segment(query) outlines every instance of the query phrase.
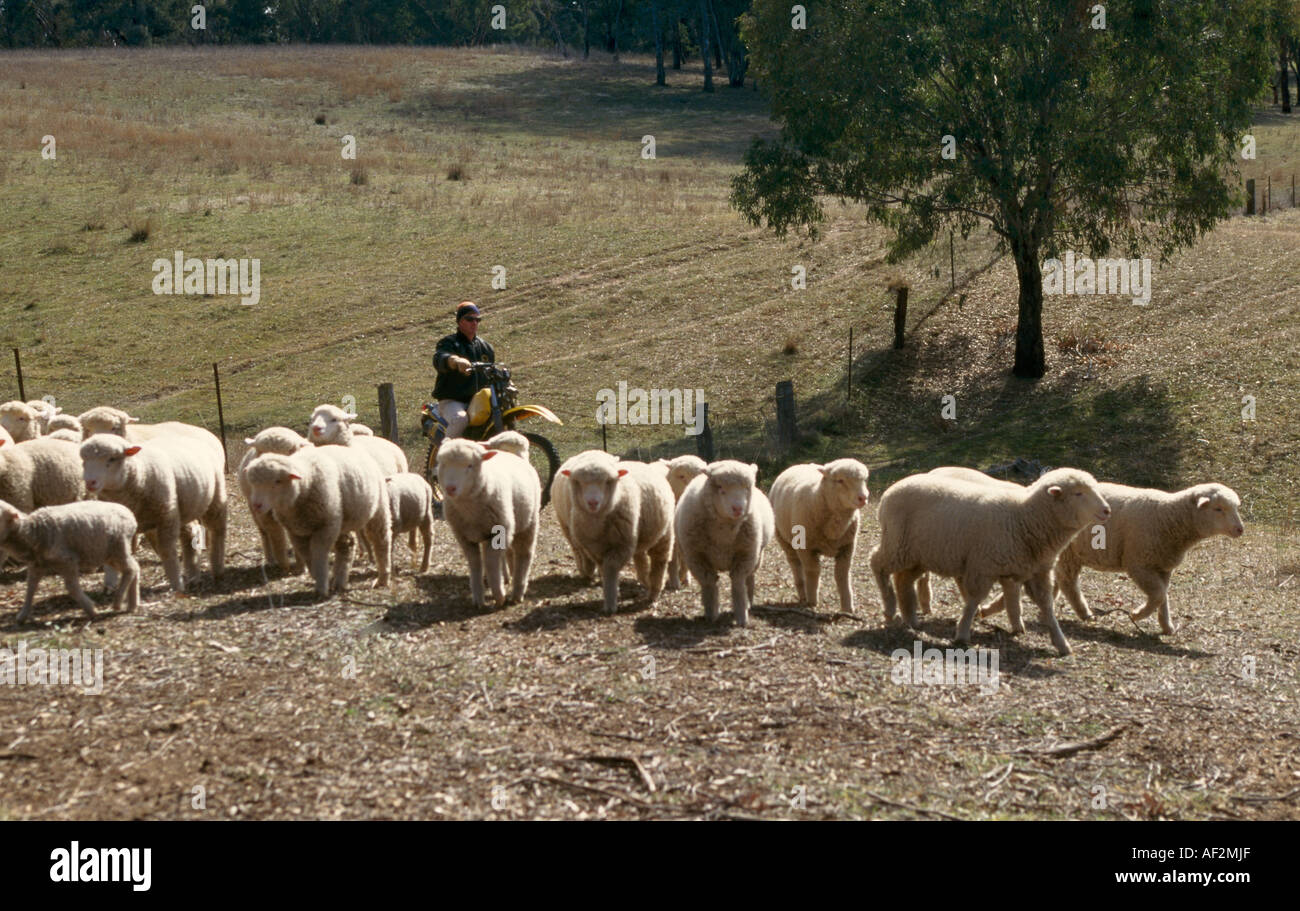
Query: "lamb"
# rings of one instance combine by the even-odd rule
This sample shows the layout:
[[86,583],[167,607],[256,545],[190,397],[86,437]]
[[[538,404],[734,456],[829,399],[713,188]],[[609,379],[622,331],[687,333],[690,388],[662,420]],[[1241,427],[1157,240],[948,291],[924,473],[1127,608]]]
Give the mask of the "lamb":
[[854,598],[850,577],[860,519],[859,511],[868,501],[868,468],[856,459],[844,458],[823,465],[807,464],[790,466],[777,477],[769,494],[775,517],[777,540],[786,554],[800,602],[815,608],[818,602],[821,556],[833,556],[835,560],[835,577],[842,612],[854,612]]
[[[949,477],[1016,490],[1023,490],[1021,485],[995,478],[983,472],[963,467],[941,467],[930,470],[929,474],[934,476]],[[1009,604],[1008,617],[1013,634],[1024,633],[1024,628],[1020,608],[1020,585],[1011,579],[1000,579],[1006,604]],[[928,573],[923,573],[918,578],[916,584],[920,614],[930,614],[931,593]],[[895,590],[899,589],[900,579],[894,578]],[[1035,584],[1044,585],[1049,581],[1045,578],[1040,580]],[[988,616],[986,611],[981,612],[981,616]]]
[[[887,620],[892,619],[899,606],[908,625],[916,628],[915,594],[911,582],[922,572],[933,572],[955,578],[965,604],[956,632],[957,643],[968,644],[977,607],[994,583],[1006,577],[1023,585],[1037,604],[1059,654],[1068,655],[1071,651],[1052,610],[1050,587],[1044,583],[1054,561],[1076,533],[1092,521],[1105,521],[1111,511],[1093,476],[1081,470],[1065,468],[1048,472],[1032,485],[1017,490],[929,474],[915,475],[902,479],[883,494],[879,508],[880,542],[870,555],[870,565],[880,590]],[[900,582],[897,598],[891,584],[891,574]]]
[[674,520],[676,547],[690,571],[700,580],[702,601],[707,619],[712,623],[718,619],[718,573],[730,574],[734,621],[740,627],[748,626],[749,610],[754,597],[755,575],[761,565],[763,551],[774,535],[775,525],[773,510],[766,496],[755,485],[758,467],[731,460],[713,462],[691,481],[679,499]]
[[90,619],[95,616],[94,606],[81,587],[79,575],[107,564],[122,574],[112,603],[114,612],[119,609],[125,593],[128,613],[134,611],[139,604],[139,565],[131,553],[131,545],[138,523],[128,508],[115,503],[88,501],[45,507],[26,513],[0,500],[0,551],[27,565],[27,588],[25,600],[17,618],[20,624],[30,619],[35,594],[43,576],[56,574],[62,576],[68,591]]
[[[376,557],[378,572],[375,587],[388,587],[391,562],[391,518],[384,476],[374,461],[362,453],[345,446],[307,446],[289,455],[269,453],[260,456],[247,465],[246,474],[251,490],[250,505],[256,514],[271,512],[288,533],[300,562],[310,568],[317,596],[327,597],[332,589],[340,593],[347,588],[353,542],[351,532],[356,531],[368,541]],[[332,583],[329,574],[329,556],[332,548],[335,558]]]
[[351,446],[371,457],[385,475],[407,472],[409,467],[407,458],[401,448],[388,440],[373,436],[354,435],[350,422],[357,416],[332,405],[320,405],[314,410],[309,427],[309,435],[311,442],[318,446],[327,445]]
[[[673,492],[675,501],[679,503],[683,493],[691,481],[705,470],[707,464],[700,457],[692,455],[683,455],[670,460],[661,460],[655,464],[662,464],[666,472],[668,482]],[[674,548],[673,555],[668,569],[667,590],[674,591],[687,584],[688,573],[679,542]]]
[[674,499],[664,472],[644,463],[629,461],[611,462],[605,454],[591,451],[574,467],[560,470],[571,489],[567,491],[571,543],[593,566],[599,567],[603,586],[603,608],[608,615],[617,609],[619,571],[630,561],[634,562],[637,579],[647,588],[650,607],[655,604],[663,587],[665,574],[674,544],[673,518]]
[[[169,585],[174,592],[183,592],[187,581],[197,577],[198,562],[187,526],[191,521],[199,521],[207,531],[213,578],[219,581],[223,573],[227,524],[227,497],[223,458],[206,446],[197,445],[193,437],[163,434],[138,443],[110,433],[95,433],[80,446],[82,472],[87,492],[105,501],[123,504],[135,515],[139,528],[162,560]],[[177,552],[178,541],[184,558],[184,576]]]
[[78,416],[78,420],[82,426],[83,438],[88,440],[91,436],[101,433],[112,434],[134,442],[143,442],[164,435],[180,436],[202,441],[203,445],[221,459],[224,472],[225,452],[220,440],[207,429],[182,422],[173,421],[150,424],[139,423],[139,419],[131,416],[127,412],[108,406],[97,406]]
[[418,474],[407,472],[385,477],[390,507],[393,537],[405,532],[410,533],[409,546],[414,554],[416,543],[415,538],[417,529],[422,538],[423,551],[420,563],[420,572],[427,572],[429,567],[433,530],[432,489],[426,480]]
[[0,405],[0,425],[5,429],[12,440],[17,443],[33,440],[42,436],[44,432],[42,414],[29,404],[15,400]]
[[262,430],[255,436],[244,440],[248,447],[237,470],[236,478],[261,538],[264,562],[269,563],[273,560],[283,571],[291,571],[287,533],[271,512],[260,513],[251,507],[251,487],[247,478],[247,469],[253,460],[269,452],[285,455],[290,455],[302,448],[311,445],[309,441],[290,428],[276,426]]
[[[1084,566],[1108,572],[1125,572],[1148,597],[1145,606],[1130,613],[1135,622],[1157,611],[1162,633],[1174,634],[1168,595],[1171,574],[1194,544],[1218,534],[1236,538],[1245,532],[1239,513],[1240,497],[1229,487],[1216,483],[1201,484],[1172,493],[1111,483],[1099,483],[1099,489],[1113,511],[1108,521],[1080,532],[1061,553],[1056,563],[1056,589],[1062,590],[1079,618],[1087,620],[1094,616],[1078,586],[1079,573]],[[984,617],[1000,611],[1005,604],[1000,600],[981,612]]]
[[486,448],[511,452],[524,459],[528,459],[530,446],[529,442],[525,436],[519,432],[507,430],[495,435],[484,442]]
[[619,460],[611,454],[598,450],[589,450],[578,454],[565,461],[559,468],[551,486],[551,500],[555,517],[563,535],[573,552],[579,574],[583,581],[589,583],[594,579],[598,567],[575,542],[572,533],[572,513],[573,507],[572,486],[568,478],[573,469],[586,461],[594,459],[607,462],[612,466]]
[[49,434],[59,430],[68,430],[75,431],[79,440],[83,439],[83,429],[81,424],[77,417],[69,414],[56,413],[49,420],[47,427]]
[[[484,572],[496,606],[524,601],[539,528],[541,488],[537,472],[528,461],[510,452],[489,449],[474,441],[458,438],[442,442],[437,458],[437,476],[445,494],[444,515],[467,560],[472,601],[479,609],[485,605]],[[503,551],[511,572],[511,591],[507,600],[502,577],[502,557]]]
[[21,443],[0,442],[0,498],[24,512],[30,512],[39,507],[66,504],[82,498],[82,470],[77,445],[63,440],[51,440],[44,437]]

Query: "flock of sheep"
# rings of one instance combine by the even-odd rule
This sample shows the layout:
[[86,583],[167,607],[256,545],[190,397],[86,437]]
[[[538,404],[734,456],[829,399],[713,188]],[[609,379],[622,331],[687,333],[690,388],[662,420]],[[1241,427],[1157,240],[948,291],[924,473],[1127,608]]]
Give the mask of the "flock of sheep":
[[[1021,633],[1020,590],[1028,591],[1060,655],[1071,653],[1052,608],[1058,590],[1084,620],[1093,616],[1077,586],[1081,567],[1127,573],[1148,598],[1133,619],[1156,613],[1163,633],[1174,633],[1168,598],[1170,575],[1195,543],[1217,534],[1239,537],[1244,531],[1236,493],[1222,484],[1203,484],[1172,493],[1098,482],[1084,470],[1056,468],[1026,487],[963,468],[940,468],[900,480],[882,494],[879,506],[880,541],[868,558],[889,623],[899,614],[912,629],[930,608],[929,573],[955,579],[964,604],[955,639],[968,645],[974,618],[1006,609],[1013,632]],[[746,626],[764,551],[774,538],[787,557],[801,604],[817,606],[822,556],[832,558],[841,612],[854,613],[852,573],[861,509],[868,503],[868,468],[855,459],[792,466],[778,475],[766,496],[757,485],[757,467],[728,459],[708,464],[693,455],[644,464],[590,449],[563,463],[550,491],[557,521],[585,582],[599,575],[606,613],[617,609],[619,574],[630,563],[652,606],[665,587],[675,591],[695,576],[707,619],[719,618],[719,576],[730,576],[734,622]],[[117,609],[140,602],[136,536],[141,533],[160,556],[171,589],[180,592],[199,571],[192,522],[201,526],[215,579],[223,570],[228,511],[223,449],[210,431],[176,421],[146,426],[117,408],[96,407],[74,419],[42,401],[0,404],[0,554],[28,566],[27,594],[18,619],[27,620],[40,579],[57,573],[90,617],[95,608],[80,586],[79,574],[103,568]],[[356,535],[377,568],[376,586],[390,584],[393,538],[406,532],[413,553],[418,532],[424,545],[419,571],[428,571],[433,528],[432,491],[395,444],[379,438],[340,408],[323,404],[313,412],[307,438],[286,427],[271,427],[251,438],[236,476],[261,537],[265,560],[287,571],[308,569],[319,596],[347,588]],[[483,444],[458,438],[444,442],[436,458],[445,520],[466,558],[471,597],[477,607],[523,602],[536,549],[543,492],[524,437],[508,430]],[[997,583],[1003,594],[980,613],[979,605]]]

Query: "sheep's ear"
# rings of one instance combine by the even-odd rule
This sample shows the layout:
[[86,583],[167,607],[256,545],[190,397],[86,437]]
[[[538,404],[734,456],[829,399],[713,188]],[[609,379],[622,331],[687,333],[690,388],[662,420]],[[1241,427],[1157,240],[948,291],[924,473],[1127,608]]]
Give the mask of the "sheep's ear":
[[1198,509],[1202,509],[1206,507],[1211,502],[1211,498],[1207,496],[1201,496],[1197,498],[1197,503],[1196,505]]
[[254,438],[245,438],[244,441],[246,445],[251,446],[254,442]]
[[827,476],[827,470],[826,466],[820,465],[813,465],[812,467],[816,468],[823,476]]
[[1048,492],[1052,497],[1059,498],[1063,497],[1063,489],[1058,485],[1053,485],[1048,488]]
[[141,448],[138,444],[133,446],[127,447],[124,451],[124,456],[131,456],[137,454]]
[[567,469],[560,470],[560,474],[566,477],[571,477],[571,471]]
[[136,423],[140,421],[139,417],[134,417],[127,415],[127,423]]
[[385,476],[385,479],[384,479],[386,483],[391,483],[394,479],[395,476],[389,475],[391,476]]
[[301,480],[301,476],[291,472],[288,476],[288,480]]
[[482,456],[483,462],[495,456],[499,453],[499,450],[489,449],[484,452]]
[[350,421],[355,420],[358,416],[358,414],[352,413],[344,413],[343,418]]
[[628,474],[628,469],[619,469],[617,475],[618,479]]

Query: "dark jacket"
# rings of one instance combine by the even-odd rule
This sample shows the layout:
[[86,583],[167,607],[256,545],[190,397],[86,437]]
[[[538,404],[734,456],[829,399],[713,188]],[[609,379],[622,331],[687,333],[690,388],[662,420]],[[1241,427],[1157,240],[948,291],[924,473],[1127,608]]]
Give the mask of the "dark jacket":
[[479,336],[472,341],[458,330],[438,341],[432,363],[438,375],[432,397],[438,400],[447,399],[468,403],[476,390],[476,378],[472,375],[466,376],[447,366],[447,359],[454,355],[473,361],[495,362],[494,350],[491,345]]

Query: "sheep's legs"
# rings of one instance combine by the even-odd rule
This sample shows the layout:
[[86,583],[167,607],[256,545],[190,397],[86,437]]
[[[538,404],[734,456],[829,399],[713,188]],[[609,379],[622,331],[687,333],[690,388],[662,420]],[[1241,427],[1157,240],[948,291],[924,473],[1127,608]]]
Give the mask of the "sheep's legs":
[[778,537],[777,539],[786,556],[792,572],[798,600],[802,604],[807,603],[807,598],[805,584],[805,579],[799,556],[800,552],[795,550],[791,544]]
[[930,574],[926,572],[920,574],[916,583],[916,590],[919,609],[919,613],[923,615],[928,615],[931,611],[931,590],[929,578]]
[[[347,590],[349,580],[349,576],[355,544],[352,534],[341,534],[334,545],[334,557],[333,592],[341,593]],[[383,574],[382,565],[380,569],[381,577]]]
[[753,573],[747,573],[745,569],[732,570],[731,577],[731,589],[733,613],[736,625],[743,627],[748,625],[750,602],[750,596],[753,580]]
[[220,580],[224,571],[227,530],[227,515],[224,503],[219,509],[214,509],[212,514],[203,523],[207,531],[209,558],[214,582]]
[[35,594],[43,577],[42,573],[38,572],[34,566],[29,565],[27,569],[27,582],[24,602],[17,618],[18,623],[24,623],[30,618]]
[[815,611],[819,600],[820,566],[819,556],[806,550],[798,550],[798,558],[800,563],[804,581],[805,603]]
[[138,563],[128,550],[118,559],[122,565],[123,575],[114,595],[113,606],[114,611],[120,610],[124,594],[126,596],[127,612],[132,613],[138,608],[139,598],[139,576],[140,572]]
[[973,623],[980,603],[988,593],[992,586],[992,580],[980,578],[976,579],[958,580],[959,589],[964,602],[963,613],[956,630],[956,641],[962,644],[969,645]]
[[77,602],[87,617],[92,619],[96,616],[93,602],[88,597],[81,586],[79,568],[75,565],[63,573],[63,576],[68,592]]
[[433,536],[433,523],[431,514],[426,516],[420,528],[420,533],[422,545],[422,556],[420,562],[420,572],[423,573],[427,572],[429,568],[432,542]]
[[644,587],[649,589],[649,569],[650,561],[648,551],[638,551],[634,556],[634,568],[637,581]]
[[[1011,579],[1003,579],[1002,584],[1003,593],[999,599],[1005,606],[1012,634],[1020,634],[1025,631],[1021,608],[1020,584]],[[985,613],[981,611],[981,617]]]
[[607,554],[602,561],[600,569],[603,591],[603,609],[606,614],[613,614],[617,609],[619,572],[628,559],[622,554]]
[[906,570],[892,574],[893,591],[898,595],[898,609],[906,625],[912,629],[918,629],[918,612],[917,595],[913,582],[926,574],[922,572]]
[[683,563],[680,547],[675,541],[671,559],[669,563],[665,587],[669,591],[677,591],[681,587],[679,576]]
[[317,594],[322,597],[328,597],[330,592],[329,561],[330,550],[338,536],[336,531],[333,535],[327,531],[318,531],[307,539],[307,548],[308,552],[307,561]]
[[192,528],[188,522],[180,527],[178,538],[183,562],[184,579],[188,582],[196,581],[198,574],[198,558],[193,539]]
[[670,537],[666,536],[667,540],[663,539],[647,551],[648,563],[647,576],[648,600],[651,606],[655,604],[664,587],[666,572],[674,544]]
[[835,580],[840,599],[842,613],[852,614],[854,610],[854,598],[850,574],[855,542],[852,540],[837,553],[835,560]]
[[1061,629],[1055,615],[1053,589],[1050,570],[1028,578],[1024,585],[1024,589],[1039,607],[1040,619],[1048,628],[1051,639],[1060,656],[1070,655],[1072,650]]
[[471,542],[457,535],[457,540],[467,561],[472,603],[476,607],[482,608],[485,604],[484,589],[484,563],[482,553],[482,549],[478,543]]
[[1082,564],[1061,558],[1058,562],[1056,569],[1056,584],[1063,593],[1066,599],[1080,619],[1089,620],[1094,619],[1094,615],[1086,601],[1079,587],[1079,578]]
[[[185,582],[181,572],[180,557],[178,553],[178,543],[181,538],[181,532],[185,531],[185,539],[188,543],[188,526],[161,528],[147,534],[151,544],[162,560],[169,584],[174,592],[185,592]],[[192,543],[190,543],[188,560],[192,558]]]
[[890,576],[885,567],[885,561],[881,549],[878,545],[869,556],[869,564],[880,591],[886,623],[893,621],[898,609],[897,600],[891,583]]
[[495,607],[500,608],[505,605],[506,597],[503,579],[503,569],[502,565],[509,551],[496,548],[489,545],[483,547],[484,554],[483,558],[487,580],[487,586],[491,593]]
[[700,585],[702,607],[704,608],[706,619],[710,622],[717,622],[719,615],[719,581],[718,574],[710,568],[702,572],[694,573]]
[[381,512],[361,533],[361,539],[371,546],[373,560],[377,568],[377,577],[372,587],[389,587],[393,557],[392,553],[393,539],[387,515]]
[[1154,570],[1142,569],[1129,572],[1129,576],[1148,597],[1145,607],[1131,613],[1131,617],[1136,621],[1144,618],[1157,611],[1162,632],[1167,635],[1171,634],[1175,631],[1170,617],[1167,594],[1168,590],[1169,574]]
[[538,523],[534,522],[530,528],[517,533],[512,546],[513,580],[510,597],[510,603],[522,603],[525,598],[531,570],[531,564],[534,556],[538,531]]

